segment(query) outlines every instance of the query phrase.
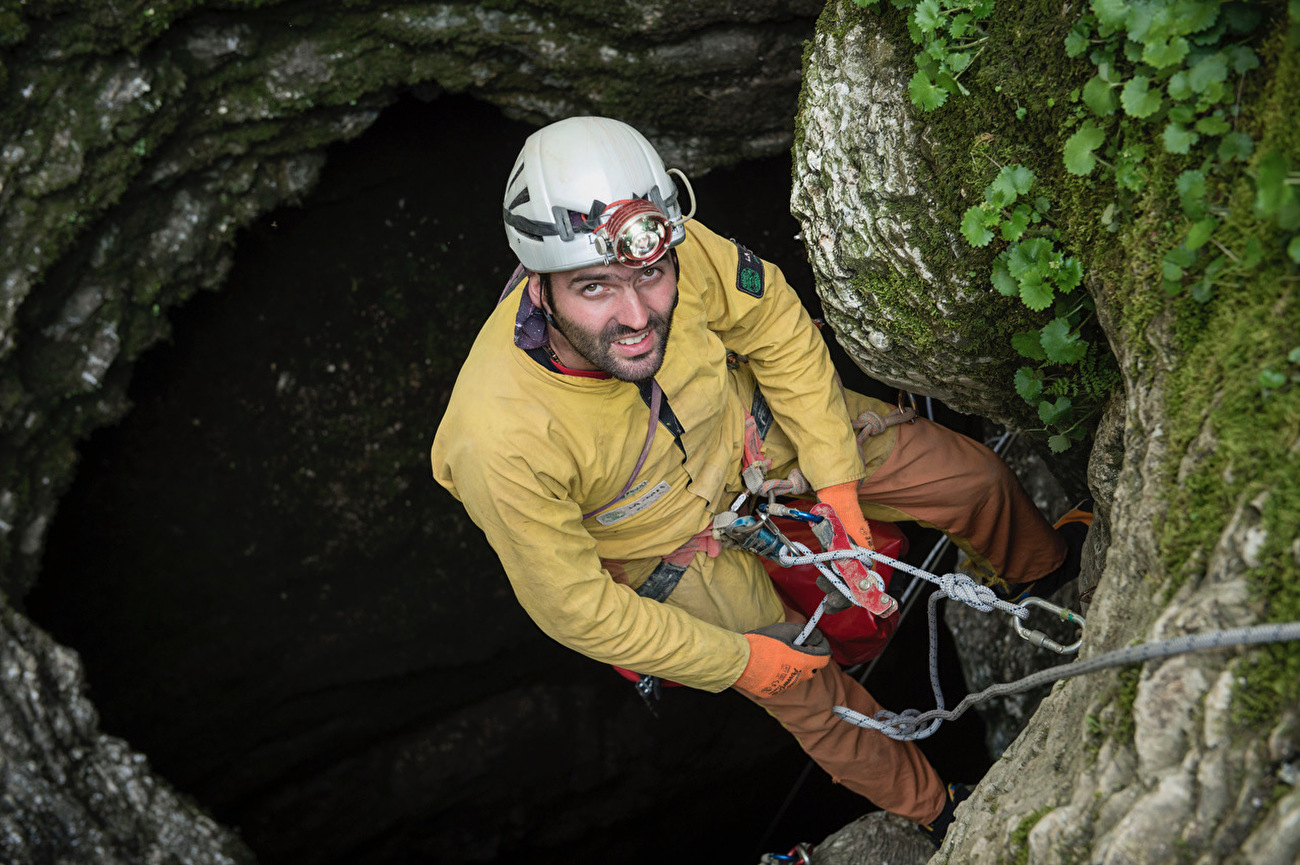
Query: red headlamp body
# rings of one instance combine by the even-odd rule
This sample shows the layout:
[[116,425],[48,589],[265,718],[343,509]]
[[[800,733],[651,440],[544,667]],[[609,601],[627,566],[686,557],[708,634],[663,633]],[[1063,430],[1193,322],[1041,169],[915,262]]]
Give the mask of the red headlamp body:
[[673,227],[669,220],[652,202],[642,199],[626,199],[609,204],[602,213],[602,225],[594,233],[598,250],[604,255],[613,257],[623,264],[632,267],[648,266],[662,257],[671,243]]

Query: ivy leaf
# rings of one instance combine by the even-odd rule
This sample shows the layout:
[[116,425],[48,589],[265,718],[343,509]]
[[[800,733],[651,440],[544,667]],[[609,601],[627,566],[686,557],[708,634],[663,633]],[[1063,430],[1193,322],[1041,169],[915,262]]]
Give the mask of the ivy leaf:
[[1061,396],[1053,403],[1044,400],[1039,403],[1038,410],[1039,417],[1045,426],[1051,426],[1071,411],[1072,403],[1067,396]]
[[1065,46],[1068,57],[1073,58],[1080,56],[1087,48],[1089,43],[1086,35],[1076,28],[1071,31],[1067,36],[1065,40]]
[[1196,93],[1204,93],[1215,83],[1221,83],[1226,80],[1228,69],[1226,57],[1221,51],[1204,57],[1192,66],[1189,75],[1189,85]]
[[1255,213],[1261,218],[1266,219],[1274,215],[1282,207],[1287,189],[1285,184],[1289,166],[1285,157],[1280,151],[1271,150],[1261,158],[1257,167]]
[[960,231],[972,247],[982,248],[990,242],[994,235],[985,225],[985,212],[980,206],[976,205],[968,208],[962,218]]
[[1059,268],[1056,272],[1055,280],[1058,287],[1062,292],[1068,294],[1082,282],[1082,267],[1080,261],[1075,257],[1068,257],[1062,261]]
[[1199,137],[1196,133],[1187,129],[1177,122],[1170,122],[1166,126],[1162,136],[1166,152],[1180,154],[1187,154],[1192,146]]
[[923,33],[931,33],[939,26],[942,16],[938,0],[922,0],[916,6],[914,13],[914,20]]
[[1019,195],[1027,193],[1034,181],[1034,173],[1028,168],[1019,164],[1004,166],[986,190],[986,199],[995,202],[1000,202],[999,206],[1011,205]]
[[1072,443],[1069,437],[1063,434],[1058,434],[1048,437],[1048,443],[1049,448],[1052,453],[1061,453],[1067,450],[1071,447]]
[[1267,368],[1260,371],[1258,375],[1258,381],[1261,387],[1267,389],[1277,389],[1282,387],[1287,383],[1287,378],[1285,374]]
[[1222,116],[1210,115],[1201,118],[1197,120],[1194,127],[1197,132],[1214,136],[1222,135],[1230,130],[1231,126]]
[[946,61],[947,68],[954,74],[958,74],[967,68],[972,60],[972,56],[967,52],[957,52],[948,55]]
[[1087,351],[1088,342],[1082,339],[1075,333],[1066,319],[1057,317],[1042,328],[1040,340],[1044,351],[1048,359],[1056,363],[1069,364],[1076,363],[1083,358]]
[[934,110],[943,105],[948,96],[948,92],[940,87],[936,87],[927,74],[922,70],[918,70],[909,81],[909,95],[913,104],[924,111]]
[[1017,297],[1020,292],[1020,285],[1010,274],[1006,261],[1006,254],[1004,251],[994,262],[991,275],[991,280],[995,288],[1000,294],[1010,297]]
[[1144,43],[1143,61],[1158,69],[1162,69],[1179,64],[1187,56],[1189,49],[1186,39],[1180,36],[1176,36],[1171,39]]
[[1026,366],[1018,369],[1014,377],[1014,384],[1017,392],[1029,405],[1034,405],[1042,393],[1042,383],[1035,370]]
[[1228,26],[1234,33],[1249,33],[1257,27],[1262,13],[1260,9],[1249,3],[1226,3],[1224,9],[1225,19]]
[[[1011,344],[1019,354],[1030,359],[1042,361],[1048,359],[1041,345],[1041,331],[1037,330],[1019,332],[1011,337]],[[1022,367],[1021,370],[1032,372],[1029,367]],[[1031,397],[1025,396],[1026,401],[1031,401]]]
[[1219,223],[1214,217],[1207,217],[1194,223],[1188,233],[1183,245],[1190,250],[1198,250],[1206,243]]
[[1009,219],[1001,224],[1001,234],[1003,239],[1009,241],[1019,240],[1028,226],[1032,210],[1026,205],[1021,203],[1014,211]]
[[1092,152],[1105,141],[1105,132],[1087,120],[1064,144],[1064,163],[1067,171],[1078,176],[1084,176],[1090,173],[1096,165],[1096,159]]
[[1225,162],[1236,159],[1244,162],[1253,154],[1254,142],[1248,134],[1243,132],[1231,132],[1223,137],[1220,141],[1217,154],[1220,161]]
[[1176,181],[1177,191],[1183,211],[1189,219],[1198,220],[1205,214],[1207,193],[1205,175],[1199,170],[1187,170],[1181,173]]
[[1207,275],[1206,277],[1194,284],[1191,288],[1191,294],[1194,300],[1202,304],[1207,303],[1213,296],[1213,284],[1211,278]]
[[[1300,264],[1300,235],[1293,236],[1287,246],[1287,253],[1293,262]],[[1293,358],[1293,362],[1300,362],[1300,357]],[[1293,350],[1292,355],[1296,354],[1298,350]]]
[[1240,75],[1259,67],[1260,63],[1259,58],[1253,50],[1243,45],[1233,45],[1226,49],[1232,71]]
[[1170,98],[1176,101],[1182,101],[1190,98],[1195,94],[1190,85],[1188,73],[1180,70],[1172,75],[1167,84],[1167,91]]
[[1117,106],[1115,97],[1112,91],[1112,85],[1108,84],[1098,75],[1094,75],[1082,89],[1082,98],[1084,103],[1096,116],[1106,116],[1115,112]]
[[1052,302],[1053,294],[1051,286],[1043,282],[1041,276],[1036,273],[1032,273],[1019,280],[1020,294],[1021,300],[1025,306],[1034,311],[1040,311],[1049,307]]
[[1157,112],[1161,106],[1163,101],[1159,91],[1149,89],[1150,79],[1144,76],[1135,76],[1124,85],[1121,95],[1120,100],[1126,114],[1139,119],[1146,118]]
[[1128,13],[1127,6],[1125,0],[1091,0],[1090,7],[1100,23],[1107,28],[1118,29],[1125,25]]

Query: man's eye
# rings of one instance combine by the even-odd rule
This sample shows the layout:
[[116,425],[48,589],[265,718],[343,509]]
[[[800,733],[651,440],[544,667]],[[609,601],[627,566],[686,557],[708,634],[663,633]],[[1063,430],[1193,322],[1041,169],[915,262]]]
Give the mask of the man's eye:
[[596,294],[604,287],[598,283],[593,283],[583,287],[581,290],[584,294]]
[[642,274],[643,278],[649,279],[657,277],[661,271],[659,267],[648,267],[644,269]]

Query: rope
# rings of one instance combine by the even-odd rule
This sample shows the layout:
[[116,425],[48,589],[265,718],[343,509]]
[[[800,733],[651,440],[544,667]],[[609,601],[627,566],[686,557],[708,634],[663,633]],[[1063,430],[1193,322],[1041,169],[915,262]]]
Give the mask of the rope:
[[778,553],[777,562],[785,567],[812,564],[838,586],[840,580],[825,564],[830,561],[848,558],[857,558],[870,568],[869,559],[887,564],[895,569],[935,584],[949,597],[967,604],[983,612],[1002,611],[1022,619],[1027,618],[1029,612],[1024,606],[999,599],[992,589],[977,582],[967,575],[952,573],[939,576],[879,552],[859,547],[849,550],[835,550],[816,554],[803,545],[795,542]]
[[[1260,644],[1300,640],[1300,621],[1260,625],[1196,634],[1119,649],[1093,657],[1041,670],[1014,682],[996,684],[965,698],[951,711],[945,710],[934,677],[935,670],[932,665],[932,683],[936,688],[938,708],[921,713],[911,709],[898,714],[883,710],[873,718],[843,706],[834,707],[835,714],[854,725],[875,729],[895,740],[909,741],[928,737],[944,721],[956,720],[969,708],[991,698],[1017,694],[1054,681],[1085,675],[1108,668],[1193,652]],[[919,729],[928,722],[932,722],[927,729]],[[938,593],[932,597],[932,608]]]
[[[930,637],[929,653],[931,685],[937,708],[923,713],[913,709],[897,713],[883,709],[872,718],[841,705],[832,710],[842,719],[859,726],[876,730],[896,740],[912,741],[930,737],[944,721],[954,720],[971,707],[992,698],[1017,694],[1050,682],[1088,674],[1102,669],[1190,652],[1262,643],[1300,640],[1300,622],[1264,625],[1198,634],[1131,647],[1039,671],[1015,682],[996,684],[976,694],[965,697],[953,711],[946,711],[938,676],[937,603],[944,598],[953,598],[985,613],[998,609],[1023,620],[1028,614],[1026,607],[1002,600],[989,588],[977,583],[968,576],[951,573],[939,576],[877,552],[861,548],[813,554],[805,545],[795,543],[779,551],[778,561],[784,566],[813,564],[834,583],[839,580],[825,563],[838,559],[851,558],[880,561],[939,586],[940,590],[930,596],[928,613]],[[802,643],[824,610],[819,607],[795,643]]]

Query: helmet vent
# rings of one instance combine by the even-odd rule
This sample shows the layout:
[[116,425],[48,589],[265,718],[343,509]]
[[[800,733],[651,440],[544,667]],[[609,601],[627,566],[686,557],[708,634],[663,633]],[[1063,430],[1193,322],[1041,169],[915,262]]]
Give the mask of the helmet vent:
[[531,199],[529,190],[526,186],[508,205],[508,209],[512,211],[519,206],[530,201]]

